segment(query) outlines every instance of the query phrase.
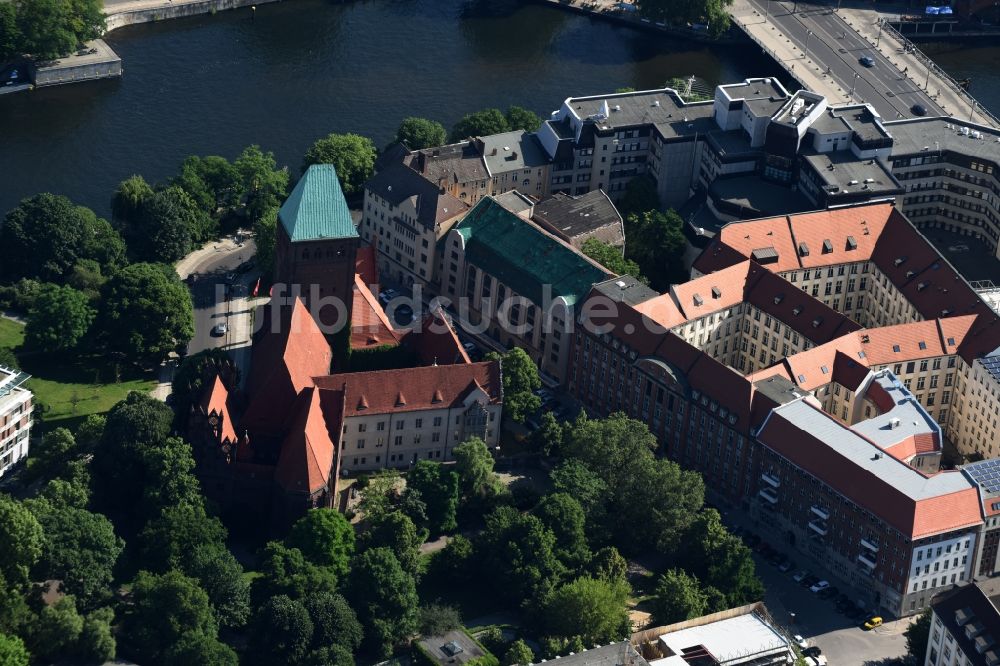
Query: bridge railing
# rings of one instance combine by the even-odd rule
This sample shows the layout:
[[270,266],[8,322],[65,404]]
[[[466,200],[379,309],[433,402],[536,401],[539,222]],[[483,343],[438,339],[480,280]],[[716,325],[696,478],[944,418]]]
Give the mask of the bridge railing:
[[926,67],[968,102],[979,113],[990,120],[994,127],[1000,128],[1000,120],[980,103],[950,75],[942,69],[928,56],[924,53],[911,41],[885,19],[880,17],[878,21],[881,25],[882,30],[890,35],[903,46],[904,50],[910,52]]

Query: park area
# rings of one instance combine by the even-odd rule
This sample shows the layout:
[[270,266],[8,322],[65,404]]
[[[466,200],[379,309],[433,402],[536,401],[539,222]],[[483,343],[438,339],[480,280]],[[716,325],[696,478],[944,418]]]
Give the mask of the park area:
[[142,374],[130,367],[122,367],[120,378],[116,379],[114,369],[104,357],[73,354],[55,355],[38,352],[25,352],[22,347],[24,339],[24,325],[12,319],[0,318],[0,349],[6,348],[12,350],[17,358],[20,369],[32,375],[26,386],[35,394],[36,406],[35,417],[45,431],[54,427],[67,427],[73,430],[87,415],[106,412],[132,390],[148,392],[155,386],[155,379],[151,373]]

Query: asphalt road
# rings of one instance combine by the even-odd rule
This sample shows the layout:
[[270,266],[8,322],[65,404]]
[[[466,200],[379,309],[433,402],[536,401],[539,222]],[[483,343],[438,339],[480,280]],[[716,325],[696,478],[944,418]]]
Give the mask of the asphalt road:
[[[846,91],[854,90],[853,101],[870,103],[885,120],[916,117],[910,108],[916,104],[922,105],[929,115],[948,115],[922,90],[911,80],[903,76],[901,72],[851,27],[834,11],[834,7],[799,3],[797,10],[793,13],[794,3],[763,0],[748,0],[763,15],[768,11],[768,19],[814,62],[829,69],[829,76]],[[871,56],[875,61],[874,67],[867,67],[858,62],[862,56]],[[807,67],[804,57],[796,66]]]
[[[256,250],[251,240],[244,245],[225,252],[220,252],[207,256],[193,271],[190,286],[194,308],[195,334],[188,346],[188,354],[193,354],[205,349],[228,346],[236,342],[232,324],[228,335],[215,337],[211,333],[211,329],[218,323],[229,322],[233,312],[226,298],[226,273],[233,270],[253,256]],[[234,295],[245,296],[252,287],[257,278],[255,271],[237,276],[236,287],[237,291]]]

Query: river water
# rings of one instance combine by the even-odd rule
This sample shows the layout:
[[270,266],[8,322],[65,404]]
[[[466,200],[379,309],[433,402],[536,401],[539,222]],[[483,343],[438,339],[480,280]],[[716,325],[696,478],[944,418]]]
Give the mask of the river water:
[[970,91],[973,96],[996,116],[1000,117],[1000,46],[990,46],[938,52],[931,52],[936,63],[958,80],[972,78]]
[[619,87],[655,87],[676,76],[698,75],[708,86],[752,76],[782,74],[777,65],[754,47],[719,48],[673,40],[546,7],[509,0],[363,0],[345,5],[323,0],[293,0],[258,7],[254,21],[248,9],[127,28],[112,33],[108,40],[124,60],[124,79],[66,86],[0,97],[0,214],[24,197],[43,190],[63,194],[106,215],[117,182],[136,172],[153,182],[171,176],[187,154],[217,154],[232,158],[247,144],[258,143],[296,171],[305,150],[317,138],[331,132],[355,132],[370,136],[381,146],[390,140],[401,119],[410,114],[438,119],[448,127],[464,114],[488,106],[523,105],[543,115],[557,108],[567,96],[610,92]]

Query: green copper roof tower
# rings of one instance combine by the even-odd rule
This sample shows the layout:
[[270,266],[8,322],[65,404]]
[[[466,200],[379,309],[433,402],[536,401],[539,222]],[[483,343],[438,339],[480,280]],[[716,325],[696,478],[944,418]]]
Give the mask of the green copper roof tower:
[[334,166],[329,164],[311,165],[279,210],[279,219],[291,242],[312,241],[328,239],[357,237],[358,233],[352,219]]

